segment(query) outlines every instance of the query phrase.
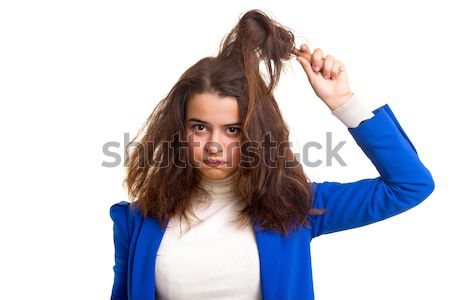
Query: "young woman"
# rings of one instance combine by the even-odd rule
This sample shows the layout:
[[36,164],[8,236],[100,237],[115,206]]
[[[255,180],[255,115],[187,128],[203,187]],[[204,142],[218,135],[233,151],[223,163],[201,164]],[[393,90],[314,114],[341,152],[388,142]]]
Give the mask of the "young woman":
[[[139,143],[127,162],[127,174],[125,181],[132,202],[122,201],[111,206],[110,213],[113,222],[115,253],[114,278],[111,299],[314,299],[310,254],[310,240],[321,235],[366,225],[382,220],[410,209],[428,197],[434,188],[433,177],[419,159],[417,152],[387,104],[371,112],[350,88],[344,64],[316,48],[312,54],[305,44],[296,50],[293,34],[259,10],[252,10],[243,15],[238,23],[224,40],[217,56],[203,58],[187,69],[165,98],[158,104],[139,133],[130,144],[139,138]],[[310,181],[289,147],[289,132],[273,95],[273,91],[278,82],[284,61],[294,56],[303,68],[315,93],[346,126],[357,143],[380,173],[379,177],[347,183]],[[259,68],[262,61],[266,67],[268,76],[264,77]]]

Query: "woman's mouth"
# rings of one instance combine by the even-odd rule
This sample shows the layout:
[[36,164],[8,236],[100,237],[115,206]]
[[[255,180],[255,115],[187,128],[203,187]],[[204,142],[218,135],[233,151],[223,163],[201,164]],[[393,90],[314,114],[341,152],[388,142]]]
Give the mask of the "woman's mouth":
[[211,160],[207,159],[209,160],[204,160],[204,162],[207,166],[214,167],[218,167],[225,163],[224,162],[219,160]]

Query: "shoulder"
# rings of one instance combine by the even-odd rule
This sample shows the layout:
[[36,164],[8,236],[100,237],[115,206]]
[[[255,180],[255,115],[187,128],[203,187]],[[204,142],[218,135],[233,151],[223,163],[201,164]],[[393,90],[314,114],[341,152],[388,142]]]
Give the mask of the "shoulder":
[[114,231],[124,236],[129,239],[133,232],[137,222],[140,220],[139,216],[139,212],[135,209],[133,207],[131,203],[127,201],[120,201],[113,204],[110,208],[110,216],[113,221],[114,225]]
[[136,225],[142,223],[142,217],[138,205],[134,205],[127,201],[120,201],[113,204],[110,208],[110,216],[116,226],[122,230],[131,233],[134,229]]
[[117,221],[120,219],[125,218],[126,214],[128,214],[130,203],[126,201],[121,201],[114,204],[110,207],[110,215],[113,220],[113,221]]

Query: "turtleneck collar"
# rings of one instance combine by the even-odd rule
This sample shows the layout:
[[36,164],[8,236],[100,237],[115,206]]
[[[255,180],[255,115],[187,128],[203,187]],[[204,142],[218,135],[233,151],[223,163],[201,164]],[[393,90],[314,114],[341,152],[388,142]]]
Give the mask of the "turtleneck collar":
[[235,187],[237,183],[238,171],[229,176],[225,178],[219,179],[214,179],[208,178],[203,175],[199,173],[200,177],[200,184],[206,188],[210,193],[213,197],[216,196],[231,196],[235,195]]

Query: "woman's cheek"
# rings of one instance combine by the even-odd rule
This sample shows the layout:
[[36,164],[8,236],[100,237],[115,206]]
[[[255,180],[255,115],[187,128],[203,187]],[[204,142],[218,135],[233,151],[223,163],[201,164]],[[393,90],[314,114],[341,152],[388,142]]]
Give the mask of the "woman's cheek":
[[196,140],[192,140],[189,144],[190,150],[194,157],[195,161],[200,162],[203,160],[203,156],[202,158],[203,152],[203,143],[198,139],[194,139]]
[[233,147],[232,151],[232,155],[233,167],[238,167],[241,159],[241,154],[239,145],[234,144]]
[[193,166],[197,166],[200,159],[199,156],[200,143],[195,137],[193,134],[189,134],[187,138],[189,151],[189,157]]

